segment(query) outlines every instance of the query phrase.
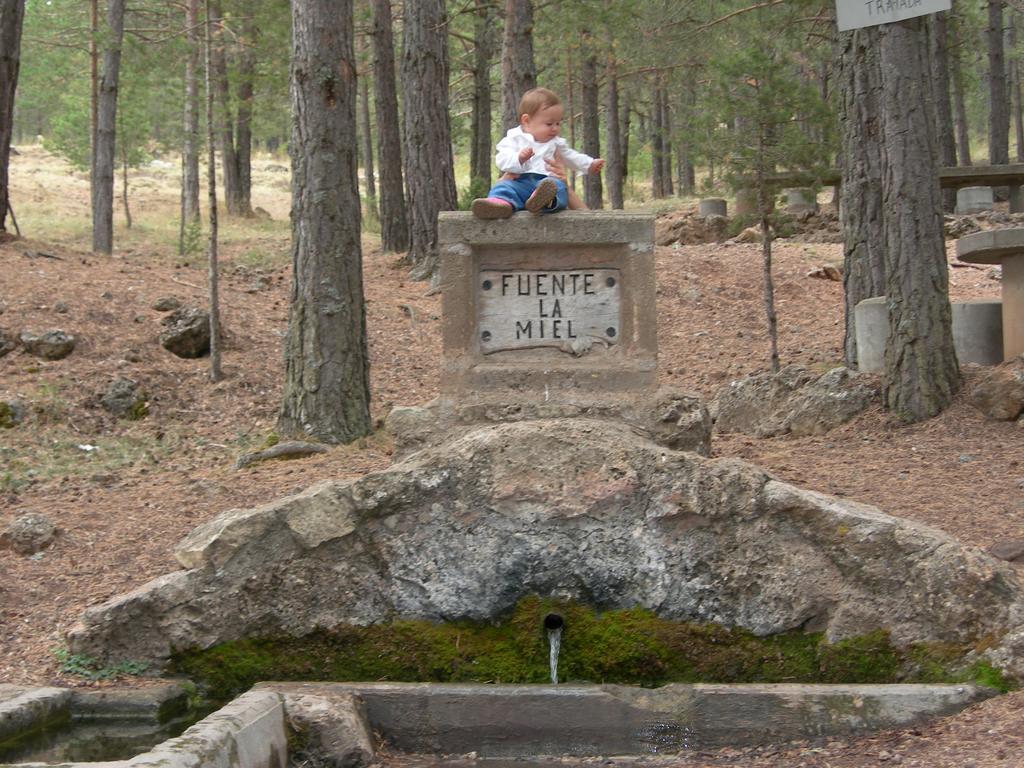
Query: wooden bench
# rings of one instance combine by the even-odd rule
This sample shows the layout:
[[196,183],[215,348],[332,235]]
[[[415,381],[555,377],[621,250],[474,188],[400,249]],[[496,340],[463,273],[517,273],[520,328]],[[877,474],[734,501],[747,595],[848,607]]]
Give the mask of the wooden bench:
[[[1024,212],[1024,195],[1021,190],[1024,185],[1024,163],[1000,165],[941,167],[939,171],[940,187],[957,189],[972,186],[1010,186],[1010,213]],[[765,175],[765,179],[769,186],[780,188],[822,185],[839,187],[842,181],[841,172],[838,168],[829,168],[819,172],[803,171],[789,171]],[[748,183],[753,187],[753,179],[749,179]]]

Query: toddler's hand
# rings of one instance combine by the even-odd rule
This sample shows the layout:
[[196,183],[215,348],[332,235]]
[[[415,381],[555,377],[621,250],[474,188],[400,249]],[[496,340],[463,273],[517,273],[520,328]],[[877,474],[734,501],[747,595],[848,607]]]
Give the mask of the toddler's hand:
[[600,158],[593,160],[588,170],[588,174],[599,174],[605,165],[605,160]]
[[534,149],[531,147],[526,147],[519,152],[518,159],[520,164],[527,162],[534,154]]

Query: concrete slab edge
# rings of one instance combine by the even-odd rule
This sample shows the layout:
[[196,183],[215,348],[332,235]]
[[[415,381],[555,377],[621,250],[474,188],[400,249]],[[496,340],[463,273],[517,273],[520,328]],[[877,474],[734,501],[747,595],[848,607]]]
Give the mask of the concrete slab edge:
[[109,762],[93,762],[50,764],[28,763],[18,764],[19,768],[47,765],[51,768],[286,768],[288,747],[282,696],[272,691],[252,691],[240,696],[187,730],[179,737],[162,742],[151,750],[128,760]]
[[750,685],[669,685],[656,690],[612,685],[515,686],[455,684],[261,684],[260,688],[288,695],[332,696],[344,691],[358,694],[365,703],[371,727],[397,749],[411,752],[476,753],[484,757],[572,754],[580,756],[663,753],[685,749],[775,743],[899,727],[954,712],[997,693],[993,690],[971,685],[833,685],[768,684]]
[[72,693],[69,689],[50,687],[28,689],[12,697],[0,702],[0,741],[5,741],[40,728],[47,724],[70,716]]

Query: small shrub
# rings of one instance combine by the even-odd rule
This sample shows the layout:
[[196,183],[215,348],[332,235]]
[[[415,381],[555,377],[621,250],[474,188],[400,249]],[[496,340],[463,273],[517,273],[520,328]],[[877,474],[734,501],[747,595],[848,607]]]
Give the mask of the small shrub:
[[459,211],[469,211],[473,200],[486,196],[490,188],[486,179],[477,177],[470,180],[470,184],[460,193],[457,205]]
[[379,202],[377,197],[366,196],[362,198],[362,227],[364,231],[375,234],[380,235],[381,229]]
[[200,254],[203,249],[201,224],[199,219],[194,219],[185,223],[182,232],[181,254],[188,256]]
[[61,664],[61,671],[67,674],[86,678],[93,681],[102,680],[108,680],[125,676],[140,676],[148,670],[149,664],[145,662],[131,661],[124,661],[108,666],[102,666],[93,658],[86,655],[72,654],[66,649],[60,648],[54,650],[54,654]]

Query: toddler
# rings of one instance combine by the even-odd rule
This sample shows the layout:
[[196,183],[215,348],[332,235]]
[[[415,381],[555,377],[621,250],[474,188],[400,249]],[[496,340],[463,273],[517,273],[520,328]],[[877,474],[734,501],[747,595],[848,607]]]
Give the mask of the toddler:
[[497,146],[496,162],[500,172],[517,175],[517,178],[499,180],[490,190],[487,197],[474,200],[470,209],[476,217],[486,219],[509,218],[515,211],[526,210],[532,213],[552,212],[568,207],[568,194],[565,182],[550,175],[545,161],[553,160],[556,152],[566,165],[580,173],[599,173],[606,162],[573,150],[559,135],[564,109],[557,95],[545,88],[535,88],[524,94],[519,103],[520,125],[509,130]]

